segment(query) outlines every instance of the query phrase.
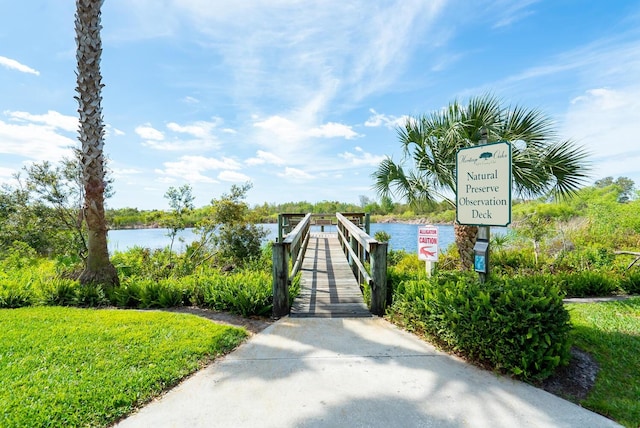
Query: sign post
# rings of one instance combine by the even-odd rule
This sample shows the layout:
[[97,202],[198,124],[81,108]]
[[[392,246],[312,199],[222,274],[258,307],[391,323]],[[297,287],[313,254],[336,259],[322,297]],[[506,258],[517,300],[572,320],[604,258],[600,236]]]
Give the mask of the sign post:
[[459,224],[479,226],[479,231],[474,251],[474,267],[480,276],[480,281],[483,283],[489,271],[489,226],[507,226],[511,221],[512,159],[510,142],[498,142],[479,145],[458,150],[456,157],[456,220]]
[[425,266],[427,274],[430,277],[438,260],[438,231],[437,227],[430,225],[422,225],[418,227],[418,258],[425,261]]

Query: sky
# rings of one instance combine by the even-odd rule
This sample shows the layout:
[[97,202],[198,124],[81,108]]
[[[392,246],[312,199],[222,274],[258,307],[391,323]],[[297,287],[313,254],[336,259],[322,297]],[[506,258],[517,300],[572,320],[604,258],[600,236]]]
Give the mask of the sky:
[[[437,111],[452,101],[490,93],[508,103],[538,109],[552,117],[561,138],[572,140],[588,149],[593,167],[591,182],[607,176],[632,178],[640,186],[640,1],[598,0],[250,0],[106,0],[102,8],[102,62],[105,147],[115,193],[106,203],[109,208],[167,209],[166,190],[190,184],[198,207],[228,192],[233,184],[253,183],[246,200],[248,204],[333,201],[359,203],[364,197],[378,201],[371,175],[387,155],[398,161],[402,155],[396,128],[408,117]],[[14,174],[32,162],[57,162],[78,146],[74,15],[76,2],[57,0],[0,0],[0,183],[15,185]]]

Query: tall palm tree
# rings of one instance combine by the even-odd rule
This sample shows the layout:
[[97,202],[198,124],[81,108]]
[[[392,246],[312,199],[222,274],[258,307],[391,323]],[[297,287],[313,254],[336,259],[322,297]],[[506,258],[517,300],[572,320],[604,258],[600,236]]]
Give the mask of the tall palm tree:
[[[448,201],[454,209],[456,205],[456,154],[459,149],[477,145],[484,141],[508,141],[512,143],[512,166],[513,188],[515,193],[523,197],[532,197],[549,194],[555,197],[571,196],[585,181],[589,170],[586,152],[569,140],[558,140],[551,119],[536,109],[529,109],[519,106],[503,106],[494,95],[485,95],[471,98],[465,106],[455,100],[444,109],[422,116],[408,118],[403,127],[398,128],[398,137],[403,150],[403,158],[397,164],[389,157],[382,161],[372,176],[375,181],[374,187],[381,196],[393,194],[410,203]],[[463,270],[473,267],[473,252],[477,231],[477,226],[460,225],[456,222],[454,226],[456,241]]]
[[85,268],[80,277],[81,284],[100,284],[108,286],[119,285],[117,271],[110,261],[107,246],[107,230],[104,209],[104,192],[106,187],[103,151],[104,135],[101,101],[102,78],[100,70],[100,62],[102,50],[100,33],[101,27],[101,7],[104,0],[76,0],[75,26],[77,50],[77,85],[76,89],[79,106],[78,110],[80,123],[79,138],[81,145],[80,159],[85,197],[83,213],[88,229],[88,254]]

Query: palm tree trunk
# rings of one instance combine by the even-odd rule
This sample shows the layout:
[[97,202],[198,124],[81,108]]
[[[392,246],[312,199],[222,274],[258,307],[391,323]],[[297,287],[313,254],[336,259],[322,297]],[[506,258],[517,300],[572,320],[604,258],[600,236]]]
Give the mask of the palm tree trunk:
[[454,227],[455,242],[457,247],[460,258],[460,266],[461,270],[471,270],[474,266],[474,251],[473,249],[476,242],[478,227],[474,226],[462,225],[455,222]]
[[88,227],[88,255],[85,268],[79,279],[81,284],[99,284],[107,286],[117,286],[119,282],[116,270],[109,260],[107,244],[107,230],[104,209],[104,191],[106,186],[103,151],[104,139],[104,128],[102,119],[101,96],[102,86],[100,68],[100,60],[102,51],[100,33],[101,28],[100,17],[103,0],[76,0],[75,26],[77,49],[77,93],[79,120],[80,124],[79,137],[81,144],[80,160],[82,169],[82,179],[85,192],[85,200],[83,208],[83,215]]

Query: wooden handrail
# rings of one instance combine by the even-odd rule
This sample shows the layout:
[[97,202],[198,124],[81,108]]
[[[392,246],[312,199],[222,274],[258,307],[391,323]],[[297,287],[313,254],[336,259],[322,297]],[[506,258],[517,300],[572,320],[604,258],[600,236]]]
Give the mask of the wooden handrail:
[[[286,217],[280,214],[278,221],[279,228],[277,241],[272,244],[273,284],[272,282],[273,302],[273,316],[277,318],[289,314],[289,287],[293,279],[300,269],[304,260],[304,255],[309,241],[310,231],[310,224],[311,214],[302,215],[298,214]],[[286,236],[282,236],[284,227],[291,227],[291,221],[294,217],[297,219],[295,227]],[[291,265],[290,260],[293,260],[292,268]]]
[[304,255],[308,244],[310,233],[310,226],[311,214],[307,214],[302,221],[298,223],[294,229],[284,238],[283,243],[288,247],[289,257],[294,261],[292,269],[288,279],[289,283],[291,282],[300,269],[304,259]]
[[[371,312],[377,315],[383,315],[386,308],[386,275],[387,243],[378,242],[350,220],[343,214],[337,212],[336,217],[338,221],[338,234],[342,249],[348,259],[354,274],[360,284],[367,284],[371,291],[371,299],[370,308]],[[370,273],[365,267],[366,261],[370,261]]]

